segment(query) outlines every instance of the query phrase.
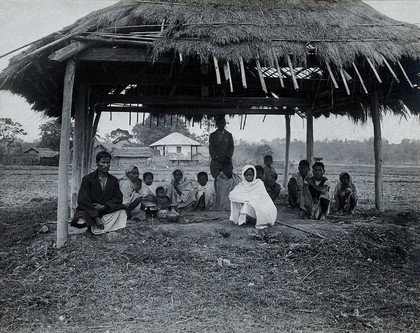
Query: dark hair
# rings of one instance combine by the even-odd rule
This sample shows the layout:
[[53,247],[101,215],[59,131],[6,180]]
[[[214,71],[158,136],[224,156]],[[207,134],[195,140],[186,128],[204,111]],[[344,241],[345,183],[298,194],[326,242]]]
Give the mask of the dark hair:
[[151,172],[145,172],[143,175],[143,181],[146,177],[146,176],[150,175],[152,178],[153,181],[154,177],[152,172]]
[[160,186],[156,188],[156,196],[159,190],[160,192],[161,190],[165,191],[165,188],[162,186]]
[[323,163],[318,161],[319,162],[315,162],[312,167],[313,170],[316,166],[318,166],[322,167],[322,168],[325,172],[325,167]]
[[255,167],[257,174],[259,172],[263,172],[264,174],[264,168],[260,165],[256,165]]
[[273,159],[272,155],[265,155],[264,158],[264,160],[269,160],[273,161]]
[[111,159],[112,158],[111,154],[106,151],[101,151],[97,153],[96,158],[96,163],[100,163],[98,162],[103,158],[107,158]]
[[307,166],[308,168],[310,167],[310,163],[306,160],[302,160],[299,162],[299,166]]
[[206,177],[207,181],[208,179],[208,174],[206,172],[202,171],[198,173],[197,176],[197,181],[201,175],[202,176]]

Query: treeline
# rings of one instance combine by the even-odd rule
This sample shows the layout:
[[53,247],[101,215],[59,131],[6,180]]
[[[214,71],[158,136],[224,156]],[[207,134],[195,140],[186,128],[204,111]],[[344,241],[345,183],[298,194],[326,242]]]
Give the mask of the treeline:
[[[314,146],[314,157],[320,157],[324,163],[345,163],[374,164],[373,138],[363,141],[349,140],[333,140],[315,141]],[[249,163],[254,164],[258,163],[261,164],[263,156],[267,154],[273,155],[275,161],[280,162],[284,161],[286,145],[285,144],[285,139],[275,139],[271,141],[264,140],[257,143],[249,143],[242,140],[236,143],[235,147],[234,160],[239,164]],[[394,164],[415,165],[420,165],[420,140],[414,140],[404,139],[399,144],[390,143],[385,139],[383,142],[383,163],[390,165]],[[306,142],[295,140],[290,143],[290,161],[295,162],[306,157]]]

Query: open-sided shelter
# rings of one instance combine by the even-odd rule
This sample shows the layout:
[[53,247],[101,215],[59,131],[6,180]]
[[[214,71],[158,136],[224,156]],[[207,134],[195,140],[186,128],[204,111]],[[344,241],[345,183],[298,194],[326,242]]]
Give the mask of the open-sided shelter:
[[377,12],[360,0],[214,0],[140,1],[132,0],[122,2],[90,14],[58,32],[36,41],[22,53],[14,57],[0,76],[0,87],[25,97],[34,109],[51,116],[61,117],[62,127],[59,180],[58,232],[57,246],[61,246],[67,238],[67,166],[70,116],[75,118],[72,194],[77,193],[82,173],[86,171],[99,118],[104,112],[150,113],[158,119],[162,114],[181,115],[197,120],[203,115],[230,114],[277,114],[286,116],[286,139],[290,142],[290,117],[296,113],[307,118],[307,159],[313,160],[313,116],[346,115],[362,121],[371,115],[374,126],[376,207],[383,211],[380,112],[387,109],[399,114],[420,112],[419,70],[420,44],[420,27],[396,21]]

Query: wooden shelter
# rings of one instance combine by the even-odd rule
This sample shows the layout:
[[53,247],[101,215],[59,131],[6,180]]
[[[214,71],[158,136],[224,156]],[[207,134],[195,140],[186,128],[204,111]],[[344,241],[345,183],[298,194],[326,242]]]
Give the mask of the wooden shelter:
[[380,113],[386,109],[398,114],[420,113],[420,27],[396,21],[377,12],[359,0],[231,0],[131,1],[121,2],[90,14],[58,32],[34,42],[22,53],[14,57],[0,76],[0,88],[24,96],[33,108],[50,116],[61,117],[62,123],[61,139],[57,246],[63,245],[67,238],[67,177],[70,122],[72,115],[75,120],[74,150],[72,180],[72,198],[77,192],[82,175],[86,172],[99,117],[105,112],[130,112],[136,115],[149,113],[158,119],[164,114],[183,115],[196,121],[204,115],[231,114],[276,114],[286,116],[286,139],[290,143],[290,116],[297,114],[307,119],[307,159],[313,160],[313,118],[332,114],[345,115],[364,122],[371,115],[374,126],[375,178],[376,208],[383,211]]

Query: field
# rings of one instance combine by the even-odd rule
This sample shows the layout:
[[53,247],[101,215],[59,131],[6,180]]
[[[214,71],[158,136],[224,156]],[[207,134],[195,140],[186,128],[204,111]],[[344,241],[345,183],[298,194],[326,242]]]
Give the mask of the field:
[[[359,191],[360,205],[355,216],[340,216],[333,213],[325,222],[301,220],[286,206],[287,198],[283,190],[278,206],[278,223],[268,230],[258,231],[250,226],[234,226],[228,219],[228,212],[184,213],[179,224],[173,224],[147,220],[129,223],[126,229],[99,237],[89,237],[72,229],[67,246],[58,250],[54,247],[57,191],[57,167],[1,167],[0,172],[0,271],[0,332],[291,332],[420,332],[420,275],[420,169],[413,167],[384,167],[384,197],[387,210],[381,215],[374,210],[373,166],[354,166],[345,169],[352,174]],[[327,166],[326,174],[335,185],[341,166]],[[169,168],[153,170],[157,179],[163,181],[170,172]],[[187,174],[192,175],[199,171],[187,167]],[[121,170],[113,170],[115,175],[123,175]]]

